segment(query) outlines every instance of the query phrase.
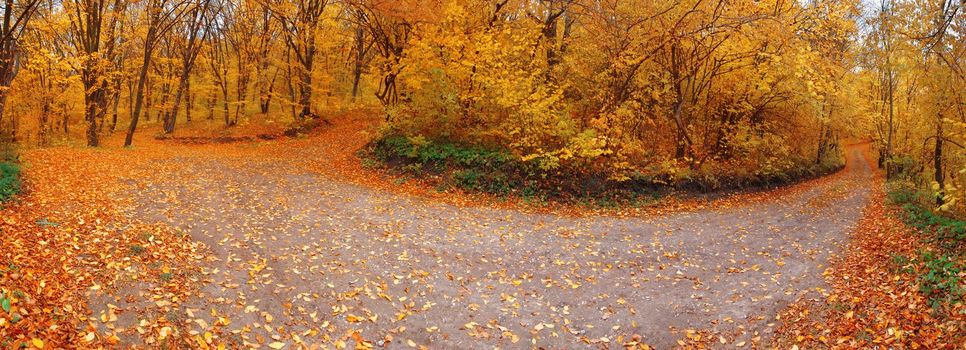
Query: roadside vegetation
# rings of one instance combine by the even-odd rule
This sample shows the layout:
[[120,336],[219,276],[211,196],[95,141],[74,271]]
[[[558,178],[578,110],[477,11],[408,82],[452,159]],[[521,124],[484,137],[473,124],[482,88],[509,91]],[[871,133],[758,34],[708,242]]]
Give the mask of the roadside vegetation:
[[826,175],[842,168],[843,160],[840,153],[830,153],[819,163],[803,161],[801,165],[779,170],[749,172],[738,169],[717,169],[709,165],[698,169],[672,172],[655,165],[629,173],[625,179],[615,179],[593,169],[543,168],[538,162],[523,160],[509,150],[462,143],[431,141],[421,137],[408,137],[397,135],[386,135],[370,143],[360,154],[364,165],[371,168],[381,168],[398,177],[398,181],[404,181],[408,178],[418,178],[429,181],[439,192],[457,189],[464,191],[485,193],[502,197],[517,197],[529,202],[539,203],[550,201],[590,205],[598,207],[639,206],[650,204],[669,194],[682,192],[693,194],[744,189],[758,189],[788,184],[800,180]]
[[900,208],[899,215],[905,224],[918,234],[917,238],[922,242],[922,247],[910,255],[895,254],[894,259],[896,267],[902,271],[916,276],[915,281],[918,285],[919,292],[927,298],[929,306],[937,313],[949,312],[954,304],[962,304],[966,289],[966,253],[963,248],[966,241],[966,222],[950,214],[934,209],[936,201],[935,195],[927,192],[917,191],[911,183],[903,181],[894,181],[889,184],[888,195],[889,201]]
[[19,168],[17,164],[8,162],[0,162],[0,202],[7,200],[20,191]]
[[14,149],[8,144],[0,143],[0,202],[6,201],[21,191],[20,170],[19,165],[16,158]]

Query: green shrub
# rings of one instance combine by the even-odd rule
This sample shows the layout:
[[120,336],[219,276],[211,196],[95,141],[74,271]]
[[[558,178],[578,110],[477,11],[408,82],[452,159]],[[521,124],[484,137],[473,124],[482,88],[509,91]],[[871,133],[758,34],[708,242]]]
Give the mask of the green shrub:
[[18,166],[13,163],[6,163],[0,162],[0,202],[8,200],[11,197],[19,192],[21,187],[19,176],[20,171]]
[[417,175],[426,172],[450,172],[449,178],[453,185],[464,189],[499,194],[506,194],[513,191],[517,182],[511,178],[524,176],[530,172],[531,167],[524,162],[516,161],[513,156],[506,151],[475,146],[468,146],[452,143],[430,141],[420,138],[411,138],[400,136],[388,136],[379,140],[371,147],[373,156],[384,163],[397,164],[404,173]]
[[454,143],[434,141],[428,141],[422,138],[410,138],[403,136],[394,135],[385,137],[375,142],[374,147],[374,154],[382,160],[390,160],[394,158],[404,158],[424,164],[437,164],[450,162],[468,166],[481,166],[486,165],[493,166],[502,165],[510,162],[515,158],[506,151],[475,146],[468,146]]
[[412,152],[413,146],[406,137],[398,136],[390,136],[381,139],[376,142],[373,148],[373,154],[381,160],[388,161],[396,157],[406,156],[407,158]]
[[890,203],[900,205],[911,203],[917,203],[920,198],[920,193],[912,186],[897,184],[890,184],[890,185],[887,191],[887,197]]
[[934,310],[939,310],[944,306],[960,301],[966,292],[963,285],[963,280],[961,276],[966,269],[955,257],[923,250],[918,253],[918,259],[909,258],[901,255],[893,255],[892,259],[899,272],[915,275],[915,280],[920,293],[927,298],[928,303]]
[[[942,248],[949,250],[955,250],[966,241],[966,221],[959,220],[955,218],[944,216],[923,207],[914,201],[901,202],[904,214],[903,221],[908,225],[917,229],[925,236],[924,238],[927,242],[935,244]],[[917,195],[899,194],[889,195],[895,197],[899,200],[907,200],[910,198],[916,198]]]
[[478,170],[472,169],[466,169],[453,172],[452,177],[454,182],[457,186],[465,189],[474,190],[479,190],[481,186],[481,180],[483,176]]
[[918,278],[919,288],[920,292],[928,298],[931,307],[935,309],[941,308],[943,304],[956,302],[961,299],[964,294],[963,285],[963,281],[960,274],[966,271],[955,259],[945,255],[938,255],[931,252],[922,252],[920,255],[925,271]]
[[917,178],[919,174],[917,170],[919,162],[911,156],[907,155],[896,155],[887,160],[886,163],[887,167],[891,170],[893,179],[913,180]]

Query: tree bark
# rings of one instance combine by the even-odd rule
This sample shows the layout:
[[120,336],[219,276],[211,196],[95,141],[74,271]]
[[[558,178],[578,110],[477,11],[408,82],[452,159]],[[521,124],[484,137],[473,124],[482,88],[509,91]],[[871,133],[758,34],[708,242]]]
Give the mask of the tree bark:
[[943,149],[943,136],[942,117],[940,114],[937,118],[933,160],[934,162],[934,179],[938,185],[939,189],[936,198],[936,205],[940,206],[944,204],[944,174],[942,165],[943,155],[942,153]]
[[[133,142],[133,136],[136,129],[141,111],[144,98],[144,89],[148,66],[150,65],[151,53],[146,50],[144,54],[144,58],[142,62],[142,66],[140,70],[138,80],[135,96],[135,104],[134,109],[129,126],[124,145],[126,147],[131,146]],[[152,35],[149,29],[149,37]]]
[[301,111],[299,115],[299,120],[304,120],[308,117],[313,116],[311,109],[311,101],[313,89],[312,84],[312,62],[310,58],[304,64],[300,73],[300,94],[299,103],[301,107]]
[[224,100],[223,106],[224,118],[225,125],[229,127],[235,125],[230,119],[230,111],[229,102],[228,98],[229,98],[228,92],[227,85],[222,85],[221,88]]
[[363,61],[365,53],[365,46],[364,39],[365,32],[363,26],[360,24],[356,29],[355,38],[356,50],[355,60],[353,68],[353,72],[352,101],[355,102],[358,95],[362,69]]
[[193,104],[194,98],[191,93],[190,86],[190,78],[186,84],[185,97],[185,110],[186,122],[189,123],[192,121],[191,112],[193,108]]
[[136,129],[142,108],[144,97],[144,90],[147,73],[151,61],[154,42],[157,30],[158,14],[152,14],[152,19],[150,23],[144,45],[144,55],[139,73],[138,81],[135,94],[135,104],[128,131],[125,140],[124,146],[127,147],[132,145],[134,133]]
[[169,134],[174,131],[178,112],[182,99],[184,98],[185,92],[188,86],[188,81],[190,77],[190,68],[184,68],[182,71],[177,89],[176,90],[173,102],[173,107],[164,121],[163,130],[165,134]]

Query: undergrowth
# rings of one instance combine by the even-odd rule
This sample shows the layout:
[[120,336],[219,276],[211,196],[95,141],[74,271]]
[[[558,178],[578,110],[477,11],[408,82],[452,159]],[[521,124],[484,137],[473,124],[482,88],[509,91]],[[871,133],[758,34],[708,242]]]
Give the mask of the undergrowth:
[[21,187],[20,178],[20,170],[16,160],[16,154],[11,147],[0,144],[0,203],[9,199],[14,195],[20,192]]
[[947,305],[962,301],[966,291],[964,276],[966,276],[966,265],[963,258],[963,244],[966,240],[966,221],[944,215],[928,208],[930,202],[936,200],[933,196],[916,190],[914,186],[901,182],[889,183],[888,196],[891,203],[901,208],[902,218],[906,225],[916,229],[927,248],[919,250],[918,255],[909,257],[901,256],[894,257],[894,262],[902,271],[916,276],[920,293],[927,297],[932,308],[937,311]]
[[423,138],[390,135],[375,140],[361,154],[363,166],[373,168],[385,166],[406,178],[417,177],[433,180],[438,191],[454,188],[503,196],[515,195],[527,202],[542,202],[550,200],[575,203],[592,207],[615,208],[625,206],[644,206],[655,202],[668,193],[678,191],[705,193],[714,191],[773,186],[827,174],[841,168],[841,158],[835,157],[793,169],[781,171],[775,169],[718,176],[723,170],[707,164],[699,169],[686,169],[672,173],[662,172],[659,166],[630,174],[628,180],[618,181],[589,169],[564,169],[544,170],[535,162],[523,161],[506,150],[448,142],[431,141]]
[[500,195],[507,195],[518,191],[522,195],[540,196],[538,192],[534,190],[527,178],[536,175],[536,169],[527,164],[514,161],[512,155],[503,151],[478,147],[463,146],[452,143],[425,143],[415,142],[405,137],[386,137],[371,145],[370,152],[371,158],[364,158],[368,166],[388,165],[396,168],[404,174],[415,176],[430,174],[440,175],[443,179],[437,186],[437,190],[444,191],[450,187],[458,187],[466,190],[483,192]]

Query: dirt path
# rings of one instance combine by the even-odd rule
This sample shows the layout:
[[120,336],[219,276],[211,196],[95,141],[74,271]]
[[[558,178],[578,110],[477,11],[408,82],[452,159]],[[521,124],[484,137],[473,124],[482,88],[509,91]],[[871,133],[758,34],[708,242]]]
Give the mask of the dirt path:
[[[231,321],[223,337],[236,346],[277,342],[287,345],[347,342],[350,347],[360,339],[377,347],[402,348],[425,345],[430,348],[618,348],[636,337],[661,349],[674,346],[690,330],[708,331],[717,346],[728,348],[741,344],[767,343],[781,309],[807,291],[823,287],[822,273],[827,257],[841,246],[868,200],[870,169],[858,148],[850,148],[846,172],[794,195],[739,207],[646,218],[571,218],[487,208],[463,208],[395,195],[348,184],[303,170],[288,159],[247,159],[196,155],[188,152],[155,165],[170,173],[171,181],[138,180],[134,201],[142,204],[129,214],[174,225],[210,246],[212,253],[199,280],[200,295],[167,316],[191,322],[190,328],[204,334],[222,315]],[[128,305],[125,312],[137,312],[137,307]]]

